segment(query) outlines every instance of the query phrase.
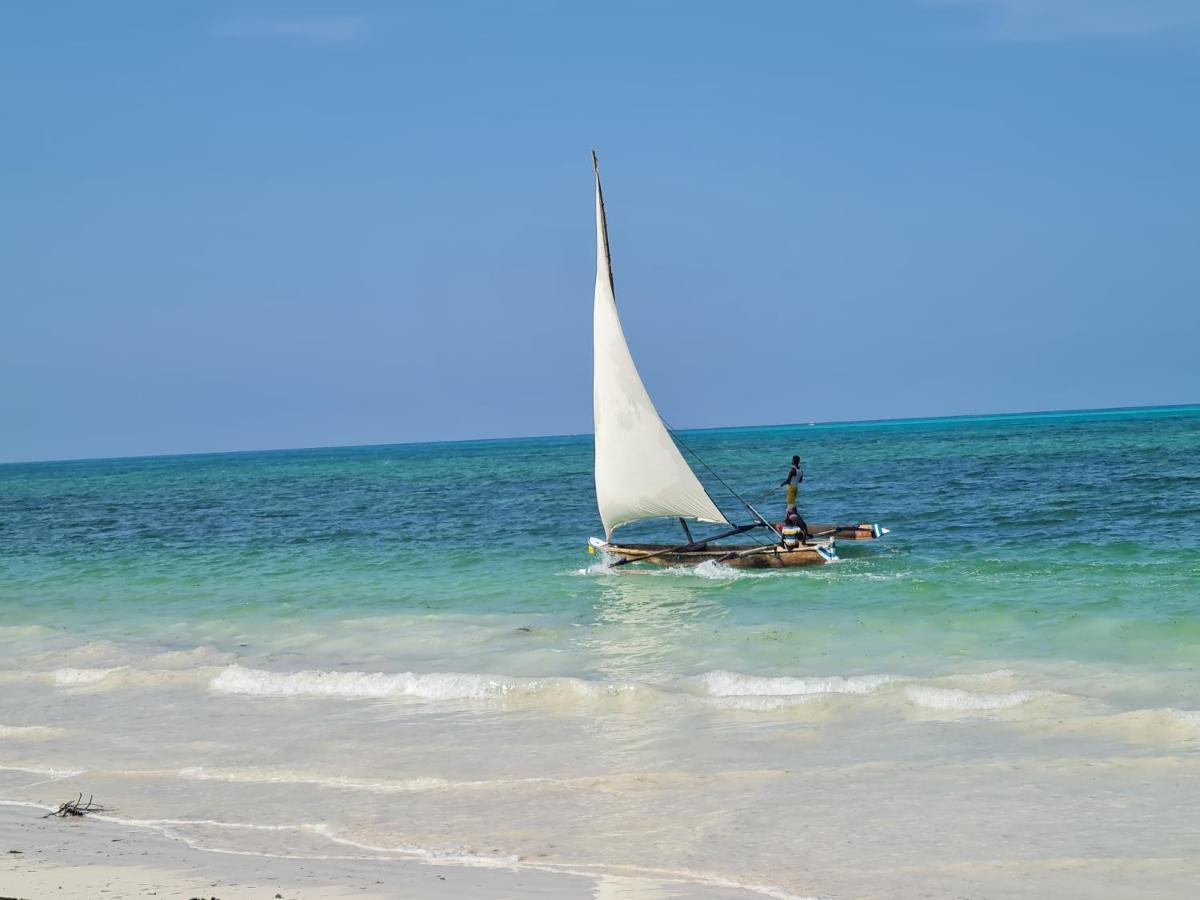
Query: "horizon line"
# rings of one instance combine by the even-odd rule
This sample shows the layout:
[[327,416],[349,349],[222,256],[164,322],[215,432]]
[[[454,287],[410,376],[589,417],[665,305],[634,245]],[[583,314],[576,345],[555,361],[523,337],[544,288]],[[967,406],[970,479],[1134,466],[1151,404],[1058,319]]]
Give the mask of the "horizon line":
[[[178,458],[248,454],[302,452],[392,447],[494,443],[561,438],[580,438],[594,434],[587,432],[523,435],[517,436],[419,440],[361,444],[340,444],[300,447],[271,447],[136,454],[125,456],[94,456],[2,461],[0,467],[10,466]],[[675,429],[668,427],[670,432],[691,433],[738,430],[870,425],[981,419],[1041,417],[1111,413],[1130,413],[1152,410],[1182,410],[1200,407],[1200,403],[1175,404],[1016,411],[1012,412],[970,413],[930,416],[913,416],[867,419],[835,420],[748,425],[728,425]]]

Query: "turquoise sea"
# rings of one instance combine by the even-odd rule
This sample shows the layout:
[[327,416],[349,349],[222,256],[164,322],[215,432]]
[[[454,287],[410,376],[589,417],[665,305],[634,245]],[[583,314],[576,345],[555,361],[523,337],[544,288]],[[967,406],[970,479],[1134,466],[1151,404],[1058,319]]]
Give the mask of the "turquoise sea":
[[[611,897],[732,896],[1191,896],[1200,860],[1200,407],[1165,408],[694,431],[681,437],[740,493],[757,499],[783,478],[793,451],[805,459],[801,509],[809,521],[878,522],[893,530],[883,541],[838,544],[839,563],[783,572],[661,569],[612,573],[585,548],[601,532],[591,483],[591,436],[2,465],[0,480],[0,801],[52,805],[80,790],[118,806],[121,816],[213,849],[320,855],[333,852],[591,872]],[[623,528],[621,538],[677,538],[677,524]],[[699,468],[715,499],[733,516],[738,504]],[[775,491],[761,505],[779,515],[783,497]]]

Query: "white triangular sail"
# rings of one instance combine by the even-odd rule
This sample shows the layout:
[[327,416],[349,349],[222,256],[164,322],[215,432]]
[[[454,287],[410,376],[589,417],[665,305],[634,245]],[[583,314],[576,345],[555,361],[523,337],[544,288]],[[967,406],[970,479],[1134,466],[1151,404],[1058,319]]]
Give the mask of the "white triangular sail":
[[598,169],[593,153],[596,183],[597,265],[594,306],[594,387],[595,479],[598,507],[608,537],[622,524],[655,517],[685,517],[713,523],[728,523],[683,457],[655,409],[636,368],[625,339],[615,303],[605,216]]

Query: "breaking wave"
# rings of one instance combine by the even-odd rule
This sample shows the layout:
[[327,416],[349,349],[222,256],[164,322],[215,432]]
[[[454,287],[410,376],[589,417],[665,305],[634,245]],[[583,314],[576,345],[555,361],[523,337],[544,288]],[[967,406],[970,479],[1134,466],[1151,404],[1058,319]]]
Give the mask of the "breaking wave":
[[467,673],[438,673],[420,674],[409,672],[394,674],[311,670],[289,673],[282,673],[231,665],[210,681],[210,689],[217,693],[270,697],[353,698],[372,699],[407,698],[430,701],[477,700],[516,700],[529,696],[555,697],[566,701],[613,700],[657,691],[647,685],[611,682],[594,682],[571,677],[527,678]]
[[896,676],[884,675],[805,677],[782,676],[778,677],[752,676],[724,670],[717,670],[703,674],[699,679],[709,694],[718,697],[768,696],[773,697],[800,695],[835,694],[867,694],[876,692],[885,685],[900,680]]
[[716,669],[696,676],[659,683],[596,681],[572,677],[533,678],[471,673],[396,673],[314,670],[279,672],[234,665],[226,667],[208,681],[209,691],[219,694],[269,698],[383,699],[410,700],[436,704],[442,702],[480,702],[535,707],[644,709],[669,704],[686,704],[702,708],[768,712],[803,706],[823,698],[851,704],[872,697],[899,712],[906,708],[951,712],[986,712],[1012,708],[1040,699],[1066,699],[1070,696],[1045,690],[978,691],[952,685],[954,681],[985,684],[1010,679],[1010,671],[959,676],[946,686],[946,678],[924,679],[888,674],[797,676],[761,676]]
[[871,694],[904,679],[891,675],[767,677],[720,670],[661,684],[596,681],[571,677],[528,678],[468,673],[395,673],[309,670],[296,672],[280,672],[230,665],[210,680],[208,686],[213,693],[267,698],[386,699],[438,702],[486,702],[554,708],[603,707],[642,709],[670,704],[698,705],[702,708],[766,712],[800,706],[830,695],[859,696]]
[[[924,677],[884,673],[844,675],[826,674],[760,675],[717,669],[694,675],[641,681],[607,680],[568,676],[533,677],[467,672],[395,672],[311,669],[292,671],[257,668],[234,662],[210,665],[224,655],[201,647],[196,651],[162,654],[149,659],[156,667],[66,668],[21,674],[23,678],[46,679],[60,689],[71,691],[171,688],[199,689],[215,696],[349,700],[389,700],[422,704],[489,704],[504,708],[538,708],[550,710],[640,711],[668,706],[767,713],[807,707],[817,711],[884,710],[903,715],[990,713],[1030,704],[1041,711],[1046,703],[1084,702],[1085,696],[1048,689],[1043,678],[1034,686],[1011,669]],[[0,739],[49,740],[59,733],[0,725]],[[1172,727],[1192,728],[1177,717]],[[1133,723],[1124,730],[1137,731]]]
[[975,692],[962,689],[914,685],[905,688],[905,694],[909,701],[915,705],[929,709],[947,711],[983,711],[1003,709],[1021,705],[1039,697],[1051,696],[1048,692],[1025,690],[1002,693]]
[[177,776],[184,781],[204,781],[237,784],[276,785],[307,785],[320,788],[377,793],[416,793],[446,791],[497,791],[514,790],[527,791],[531,788],[609,792],[646,791],[668,788],[703,788],[714,784],[735,782],[758,783],[781,777],[785,772],[773,769],[724,771],[715,773],[668,772],[642,772],[565,776],[540,776],[463,780],[432,776],[386,779],[349,777],[330,773],[282,768],[224,768],[191,767],[178,770]]

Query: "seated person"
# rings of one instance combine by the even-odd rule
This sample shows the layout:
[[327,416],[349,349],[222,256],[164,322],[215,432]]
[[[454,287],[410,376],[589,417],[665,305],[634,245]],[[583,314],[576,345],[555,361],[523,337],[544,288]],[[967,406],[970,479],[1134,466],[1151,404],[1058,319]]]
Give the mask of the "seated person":
[[787,507],[784,520],[783,527],[799,527],[801,531],[802,539],[807,541],[810,535],[806,523],[799,514],[797,508],[794,504],[789,504]]

